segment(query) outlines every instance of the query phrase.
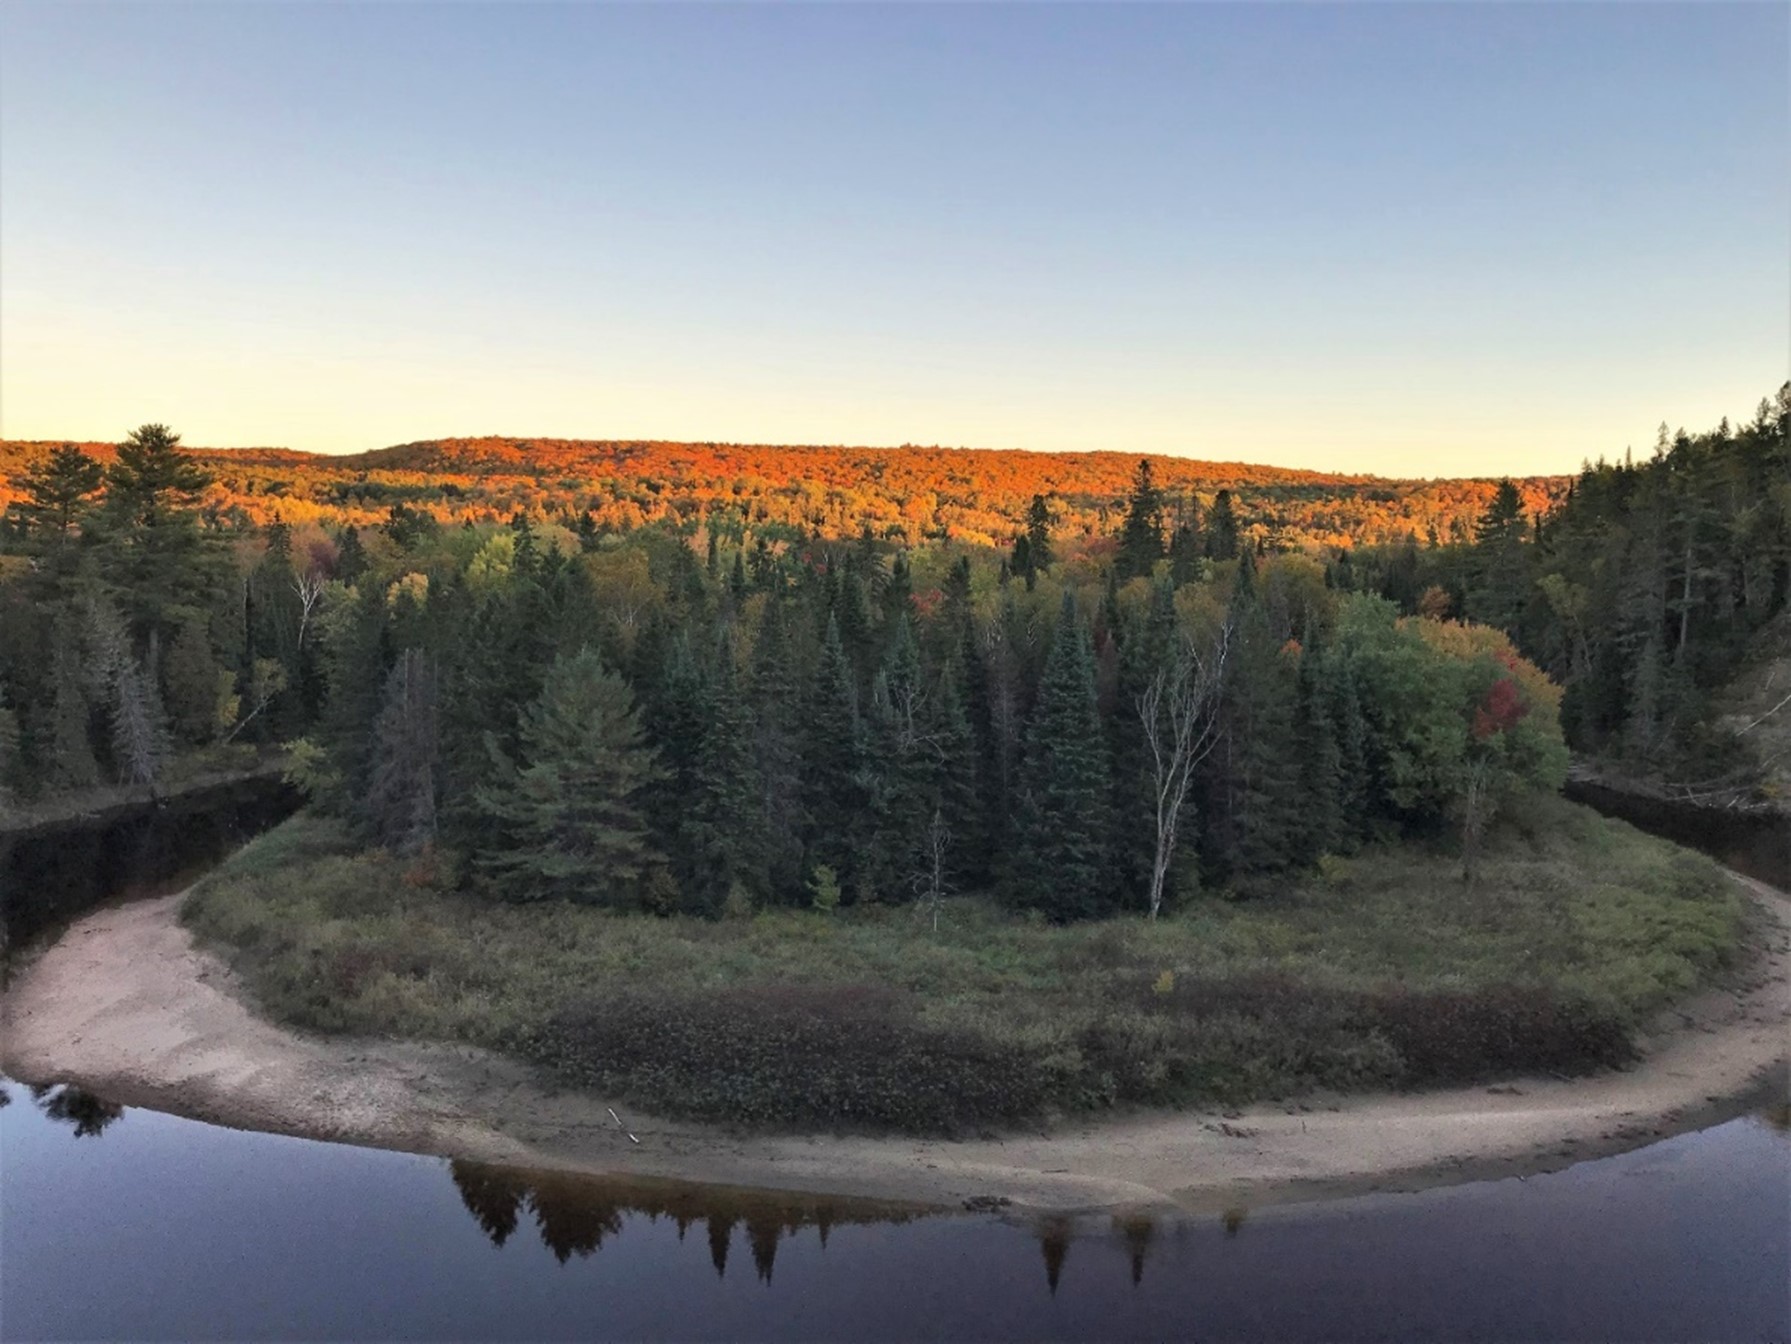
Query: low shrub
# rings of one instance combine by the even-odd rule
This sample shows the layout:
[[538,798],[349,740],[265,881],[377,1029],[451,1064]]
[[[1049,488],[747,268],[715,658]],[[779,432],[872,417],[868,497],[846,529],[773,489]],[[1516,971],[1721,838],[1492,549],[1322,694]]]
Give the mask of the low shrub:
[[1468,1083],[1521,1073],[1579,1075],[1632,1063],[1637,1056],[1627,1020],[1611,1007],[1543,986],[1495,985],[1459,990],[1388,985],[1357,994],[1353,1006],[1357,1027],[1386,1039],[1401,1060],[1405,1085]]
[[867,1127],[950,1134],[975,1126],[1036,1116],[1050,1100],[1050,1080],[1036,1059],[1001,1050],[985,1038],[921,1022],[908,998],[886,990],[847,986],[816,988],[766,987],[723,989],[694,999],[635,991],[581,1001],[554,1014],[516,1042],[524,1052],[575,1084],[620,1092],[633,1102],[661,1113],[758,1125]]
[[1630,1026],[1733,959],[1742,920],[1734,888],[1710,862],[1555,800],[1516,810],[1488,844],[1475,885],[1463,886],[1453,857],[1410,846],[1372,849],[1249,901],[1201,898],[1173,918],[1058,926],[1019,920],[975,896],[948,900],[939,929],[895,906],[843,905],[829,913],[740,907],[732,920],[624,915],[580,905],[517,905],[439,889],[437,875],[355,847],[337,824],[300,816],[254,843],[195,888],[182,914],[198,936],[225,951],[266,1013],[307,1029],[467,1042],[522,1054],[648,1110],[759,1126],[880,1128],[946,1134],[1119,1105],[1237,1104],[1310,1092],[1465,1083],[1524,1073],[1578,1074],[1631,1060]]

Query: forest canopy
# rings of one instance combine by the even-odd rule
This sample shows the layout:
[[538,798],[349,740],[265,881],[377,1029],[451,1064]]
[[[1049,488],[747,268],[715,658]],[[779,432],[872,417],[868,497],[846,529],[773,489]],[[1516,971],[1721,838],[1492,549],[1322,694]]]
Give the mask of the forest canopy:
[[[1705,707],[1791,594],[1791,493],[1785,389],[1742,428],[1663,436],[1652,460],[1593,464],[1563,489],[1448,483],[1383,491],[1394,513],[1462,491],[1480,501],[1469,523],[1380,546],[1290,540],[1270,508],[1356,507],[1369,485],[1157,459],[603,445],[614,474],[600,499],[555,472],[592,469],[592,445],[414,445],[347,464],[276,453],[192,454],[166,426],[145,425],[109,451],[17,449],[0,567],[0,783],[12,805],[113,780],[154,788],[174,760],[229,744],[285,745],[316,806],[348,820],[370,844],[452,866],[458,882],[509,900],[564,898],[663,912],[892,901],[983,889],[1058,921],[1165,908],[1208,886],[1238,890],[1380,838],[1455,835],[1469,872],[1486,826],[1515,795],[1559,786],[1568,748],[1707,762],[1747,788],[1749,776]],[[955,538],[936,491],[915,511],[915,482],[972,460],[1012,468],[964,482],[962,500],[999,501],[992,544]],[[317,503],[379,467],[413,475],[411,493],[375,506]],[[810,468],[779,483],[716,474],[754,456]],[[639,494],[658,502],[624,526],[612,510]],[[1041,490],[1062,471],[1097,491]]]
[[39,459],[23,479],[3,598],[7,787],[15,797],[79,788],[107,776],[153,785],[172,756],[232,740],[291,744],[295,770],[318,806],[350,820],[371,844],[456,865],[462,881],[510,901],[558,897],[664,912],[891,901],[983,888],[1057,921],[1163,908],[1210,884],[1243,885],[1380,837],[1460,832],[1468,865],[1485,822],[1517,791],[1555,788],[1565,768],[1556,689],[1496,631],[1451,625],[1339,584],[1339,555],[1270,550],[1223,490],[1208,509],[1179,514],[1149,460],[1136,461],[1111,537],[1070,544],[1052,498],[1037,494],[1005,549],[754,528],[729,508],[619,531],[565,526],[521,510],[504,523],[446,525],[429,510],[398,502],[376,528],[253,525],[207,510],[215,478],[164,426],[140,428],[104,464],[72,447]]

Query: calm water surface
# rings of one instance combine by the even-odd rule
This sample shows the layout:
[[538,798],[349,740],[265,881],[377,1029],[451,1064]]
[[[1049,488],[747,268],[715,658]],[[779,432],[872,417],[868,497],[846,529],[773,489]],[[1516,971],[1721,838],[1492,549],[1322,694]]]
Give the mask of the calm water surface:
[[1172,1223],[918,1215],[825,1199],[536,1173],[226,1130],[56,1089],[38,1093],[5,1082],[0,1132],[0,1328],[5,1338],[607,1339],[1538,1338],[1783,1340],[1791,1337],[1791,1153],[1782,1116],[1745,1119],[1546,1176]]

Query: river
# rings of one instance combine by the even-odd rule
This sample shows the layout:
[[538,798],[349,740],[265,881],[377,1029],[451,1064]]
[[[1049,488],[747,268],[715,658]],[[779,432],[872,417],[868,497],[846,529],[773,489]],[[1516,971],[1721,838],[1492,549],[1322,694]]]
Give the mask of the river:
[[[150,1111],[120,1108],[78,1089],[0,1087],[0,1339],[840,1339],[1261,1338],[1284,1339],[1791,1339],[1791,1116],[1784,1107],[1545,1175],[1196,1218],[1062,1218],[897,1208],[819,1197],[519,1170],[225,1129]],[[161,882],[125,873],[123,890],[155,889]],[[152,845],[159,867],[190,867]]]
[[257,834],[293,813],[302,800],[299,791],[275,777],[263,775],[208,785],[156,800],[115,805],[90,816],[75,816],[23,830],[0,831],[0,948],[22,945],[53,932],[102,902],[143,898],[178,891]]
[[1784,1339],[1791,1335],[1791,1142],[1766,1118],[1746,1118],[1548,1175],[1171,1222],[920,1214],[825,1199],[520,1171],[217,1128],[57,1089],[41,1094],[7,1082],[0,1117],[0,1330],[7,1339],[997,1339],[1106,1338]]

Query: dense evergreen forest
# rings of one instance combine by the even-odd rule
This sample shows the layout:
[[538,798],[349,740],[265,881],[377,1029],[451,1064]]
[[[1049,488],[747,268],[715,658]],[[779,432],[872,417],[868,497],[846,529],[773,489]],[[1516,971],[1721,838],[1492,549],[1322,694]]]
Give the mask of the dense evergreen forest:
[[1280,550],[1242,526],[1231,496],[1172,498],[1143,461],[1099,544],[1066,528],[1059,500],[1034,494],[1019,525],[995,546],[766,524],[725,503],[627,528],[561,509],[476,526],[397,500],[375,526],[254,523],[207,508],[212,468],[162,426],[143,426],[103,462],[73,446],[42,455],[15,480],[0,564],[0,781],[10,805],[115,779],[155,787],[174,757],[245,744],[291,744],[293,770],[315,800],[377,843],[507,900],[566,897],[630,908],[715,913],[764,905],[905,901],[982,888],[1054,920],[1161,909],[1208,885],[1242,890],[1379,837],[1454,836],[1471,871],[1478,835],[1513,793],[1557,787],[1567,763],[1560,725],[1582,746],[1729,760],[1702,707],[1791,591],[1791,467],[1785,454],[1789,388],[1744,428],[1666,438],[1652,461],[1589,467],[1551,510],[1532,512],[1514,485],[1492,491],[1470,539]]

